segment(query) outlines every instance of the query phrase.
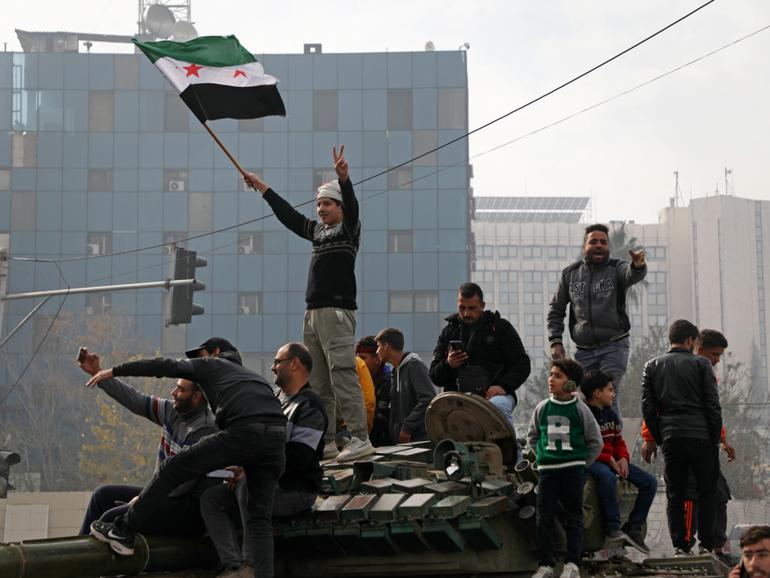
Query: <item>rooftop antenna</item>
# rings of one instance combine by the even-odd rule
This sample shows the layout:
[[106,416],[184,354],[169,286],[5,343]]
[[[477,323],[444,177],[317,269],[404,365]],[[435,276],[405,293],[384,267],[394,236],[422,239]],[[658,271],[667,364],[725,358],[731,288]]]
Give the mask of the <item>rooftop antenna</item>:
[[680,171],[676,170],[672,173],[675,177],[675,187],[673,201],[673,206],[678,207],[683,205],[682,195],[679,183],[679,172]]
[[[724,167],[725,183],[725,194],[728,195],[730,194],[728,187],[728,176],[732,174],[732,169],[730,169],[726,167]],[[733,189],[732,194],[734,194],[734,186],[731,188]]]

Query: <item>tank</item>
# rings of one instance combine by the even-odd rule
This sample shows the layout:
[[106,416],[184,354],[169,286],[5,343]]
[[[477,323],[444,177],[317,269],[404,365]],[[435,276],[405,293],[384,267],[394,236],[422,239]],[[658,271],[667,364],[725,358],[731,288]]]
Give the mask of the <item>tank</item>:
[[[377,448],[376,454],[354,463],[324,462],[323,492],[310,512],[295,518],[273,521],[276,540],[276,574],[285,577],[324,576],[332,577],[419,576],[530,576],[537,567],[535,544],[535,506],[538,477],[532,454],[519,456],[517,440],[508,422],[493,405],[479,396],[449,392],[435,397],[425,414],[429,441]],[[217,563],[211,546],[205,538],[196,539],[146,537],[133,557],[115,557],[105,545],[87,537],[37,541],[0,546],[0,574],[3,578],[97,576],[192,568],[211,568]],[[727,568],[712,556],[645,560],[642,564],[609,562],[604,545],[603,521],[594,485],[589,476],[584,493],[585,550],[596,558],[585,566],[590,575],[643,575],[727,576]],[[629,514],[636,497],[636,489],[621,480],[617,489],[622,516]],[[555,549],[558,557],[565,553],[565,532],[557,520]]]

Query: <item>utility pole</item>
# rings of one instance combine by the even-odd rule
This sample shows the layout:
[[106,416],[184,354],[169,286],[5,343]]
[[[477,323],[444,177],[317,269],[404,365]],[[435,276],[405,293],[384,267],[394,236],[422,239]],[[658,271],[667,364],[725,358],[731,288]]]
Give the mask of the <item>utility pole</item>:
[[0,246],[0,336],[3,332],[5,302],[4,298],[7,290],[8,266],[8,251],[6,247]]

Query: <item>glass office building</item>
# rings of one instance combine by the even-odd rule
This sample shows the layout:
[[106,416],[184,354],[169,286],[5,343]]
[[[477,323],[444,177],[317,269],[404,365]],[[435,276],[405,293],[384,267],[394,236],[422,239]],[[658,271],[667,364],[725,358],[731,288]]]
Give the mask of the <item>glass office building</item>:
[[[206,310],[186,327],[164,327],[166,291],[157,289],[69,296],[64,308],[89,316],[108,310],[127,318],[152,349],[173,355],[215,334],[234,340],[255,370],[266,371],[277,347],[289,340],[300,340],[310,244],[282,228],[258,193],[246,189],[234,168],[154,66],[142,55],[44,52],[0,54],[0,234],[12,257],[89,258],[61,263],[62,274],[71,287],[163,280],[169,273],[169,250],[158,245],[201,234],[181,245],[199,252],[209,263],[198,275],[207,288],[194,297]],[[357,262],[359,336],[391,326],[404,330],[409,350],[431,352],[445,315],[455,310],[456,287],[469,278],[470,210],[468,147],[465,139],[388,173],[390,168],[465,134],[468,130],[466,58],[463,51],[404,53],[324,54],[314,45],[300,54],[258,55],[267,73],[278,77],[288,116],[245,121],[219,120],[211,126],[245,169],[254,171],[305,214],[314,215],[313,191],[320,182],[333,178],[332,147],[343,143],[359,197],[364,234]],[[53,264],[11,261],[7,293],[61,288],[65,285]],[[6,347],[10,355],[29,357],[57,306],[53,301]],[[31,300],[7,302],[4,327],[6,331],[31,310]],[[209,236],[202,233],[247,223]],[[4,374],[0,384],[14,377]]]

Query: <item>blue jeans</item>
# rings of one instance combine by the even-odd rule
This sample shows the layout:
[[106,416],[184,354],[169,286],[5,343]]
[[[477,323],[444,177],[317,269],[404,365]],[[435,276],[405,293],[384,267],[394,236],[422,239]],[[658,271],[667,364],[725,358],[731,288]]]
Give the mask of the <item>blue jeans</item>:
[[583,545],[584,526],[583,519],[583,494],[586,468],[582,466],[550,470],[540,470],[537,497],[537,545],[539,564],[551,567],[555,565],[553,550],[553,528],[558,502],[562,504],[564,510],[567,541],[567,562],[572,562],[579,566]]
[[[512,414],[517,404],[517,400],[515,396],[510,394],[498,395],[491,398],[489,400],[506,418],[514,432],[514,439],[516,439],[515,431],[515,427]],[[521,457],[521,452],[517,445],[517,462]]]
[[[617,475],[608,464],[596,461],[588,467],[588,471],[596,479],[598,496],[606,521],[606,531],[620,530],[621,523],[617,497]],[[642,527],[654,499],[657,487],[657,482],[655,477],[633,464],[629,464],[629,471],[627,480],[639,490],[633,509],[628,518],[628,527],[638,530]]]
[[627,367],[629,358],[630,338],[626,337],[591,349],[577,348],[575,358],[583,367],[585,371],[598,370],[612,375],[615,394],[615,399],[612,406],[617,415],[622,419],[619,407],[620,389]]

